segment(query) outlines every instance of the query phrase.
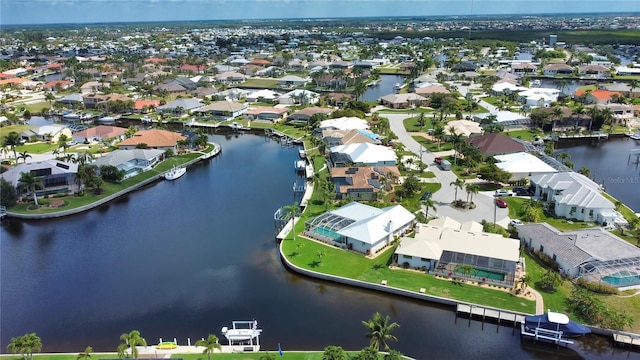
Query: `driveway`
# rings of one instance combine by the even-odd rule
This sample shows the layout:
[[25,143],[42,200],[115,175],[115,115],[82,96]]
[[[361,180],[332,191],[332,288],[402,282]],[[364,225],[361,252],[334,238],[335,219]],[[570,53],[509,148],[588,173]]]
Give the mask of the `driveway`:
[[[454,172],[441,170],[434,162],[435,156],[433,153],[426,150],[421,151],[421,145],[404,129],[403,120],[412,116],[408,114],[396,113],[386,113],[380,115],[389,118],[391,130],[398,136],[398,140],[405,145],[406,148],[420,157],[423,162],[428,165],[430,170],[435,174],[437,180],[442,184],[442,188],[431,196],[436,203],[436,212],[437,216],[448,216],[460,222],[463,222],[471,220],[480,222],[483,220],[494,222],[494,210],[497,223],[506,228],[509,222],[508,209],[496,208],[492,193],[481,193],[474,195],[473,201],[476,205],[476,209],[462,210],[454,208],[450,205],[454,200],[455,194],[455,187],[449,184],[456,181],[457,177]],[[458,199],[466,199],[466,191],[458,189]],[[428,212],[433,215],[433,209]]]

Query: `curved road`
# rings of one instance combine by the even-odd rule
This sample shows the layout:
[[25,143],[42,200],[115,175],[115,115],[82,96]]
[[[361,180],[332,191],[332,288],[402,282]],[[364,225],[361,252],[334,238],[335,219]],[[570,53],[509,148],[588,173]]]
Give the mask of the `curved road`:
[[[435,155],[429,151],[423,150],[421,154],[421,146],[406,130],[403,124],[403,120],[413,115],[398,113],[384,113],[380,116],[388,117],[391,129],[398,137],[399,141],[404,144],[407,149],[419,156],[424,163],[428,165],[430,170],[435,174],[436,178],[442,185],[442,189],[431,195],[436,204],[436,212],[438,216],[448,216],[460,222],[471,221],[469,220],[479,221],[486,220],[490,222],[494,222],[494,210],[497,223],[506,228],[509,222],[508,209],[495,207],[494,200],[492,192],[484,192],[474,195],[473,201],[476,205],[476,209],[464,210],[453,208],[450,204],[454,201],[455,189],[450,183],[455,181],[457,177],[453,171],[443,171],[434,163]],[[466,199],[466,191],[458,189],[458,199]]]

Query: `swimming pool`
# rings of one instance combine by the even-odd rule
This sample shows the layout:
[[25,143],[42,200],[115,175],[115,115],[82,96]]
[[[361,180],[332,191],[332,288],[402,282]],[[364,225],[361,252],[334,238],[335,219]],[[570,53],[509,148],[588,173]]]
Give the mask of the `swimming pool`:
[[626,271],[621,271],[614,274],[602,277],[602,281],[617,287],[622,287],[629,286],[640,285],[640,274],[633,272],[624,270]]

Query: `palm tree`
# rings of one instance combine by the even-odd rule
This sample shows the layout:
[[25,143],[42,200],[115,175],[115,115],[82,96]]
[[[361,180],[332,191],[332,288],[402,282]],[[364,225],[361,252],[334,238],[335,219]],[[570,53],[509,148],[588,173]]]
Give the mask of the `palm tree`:
[[480,186],[478,184],[474,183],[467,183],[466,182],[465,187],[467,193],[470,198],[468,202],[471,204],[472,202],[473,204],[472,198],[473,200],[473,195],[478,194],[480,190]]
[[[31,158],[32,156],[26,151],[22,151],[24,152],[20,152],[17,158],[18,159],[23,159],[23,162],[26,163],[27,158]],[[17,164],[17,161],[16,162]]]
[[454,202],[457,202],[457,195],[458,189],[462,189],[463,188],[465,183],[464,182],[462,179],[458,178],[456,178],[456,180],[451,182],[450,185],[450,186],[454,186],[455,188]]
[[428,218],[428,214],[429,208],[433,209],[434,211],[438,209],[436,208],[435,204],[435,201],[430,197],[426,197],[426,198],[421,200],[421,204],[425,206],[425,218]]
[[84,352],[79,353],[76,358],[76,360],[90,360],[91,358],[91,354],[93,351],[93,350],[91,346],[87,346],[84,351]]
[[119,351],[122,350],[126,351],[127,347],[131,349],[131,354],[132,358],[137,358],[138,354],[138,350],[137,350],[136,346],[147,346],[146,340],[140,336],[140,332],[137,330],[133,330],[132,332],[126,333],[121,334],[120,339],[125,343],[121,343],[118,349]]
[[11,149],[13,151],[14,155],[14,159],[17,164],[17,157],[16,146],[20,145],[20,137],[18,133],[14,131],[12,131],[7,134],[4,138],[2,144],[3,147],[7,147]]
[[29,172],[25,172],[20,174],[19,182],[20,186],[26,188],[29,192],[33,194],[34,202],[36,206],[38,205],[36,191],[37,188],[44,188],[43,182],[41,177],[36,177],[33,173]]
[[204,339],[198,340],[195,344],[195,346],[199,346],[204,347],[203,354],[207,354],[209,360],[211,359],[211,354],[216,350],[221,350],[221,345],[219,344],[219,340],[217,336],[212,334],[210,334],[206,340]]
[[396,322],[389,323],[390,319],[388,315],[383,317],[380,313],[376,312],[370,320],[366,321],[362,321],[363,325],[367,328],[368,332],[365,336],[370,339],[370,347],[377,350],[382,346],[386,350],[391,349],[387,343],[388,340],[397,341],[397,339],[391,332],[400,327]]

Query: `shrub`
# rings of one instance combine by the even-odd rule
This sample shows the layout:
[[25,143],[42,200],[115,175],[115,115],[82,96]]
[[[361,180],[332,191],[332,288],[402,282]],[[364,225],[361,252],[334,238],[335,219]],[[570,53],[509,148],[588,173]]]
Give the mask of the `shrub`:
[[618,294],[618,289],[614,286],[608,284],[596,283],[588,281],[583,278],[579,278],[576,283],[580,287],[593,292],[603,294]]

